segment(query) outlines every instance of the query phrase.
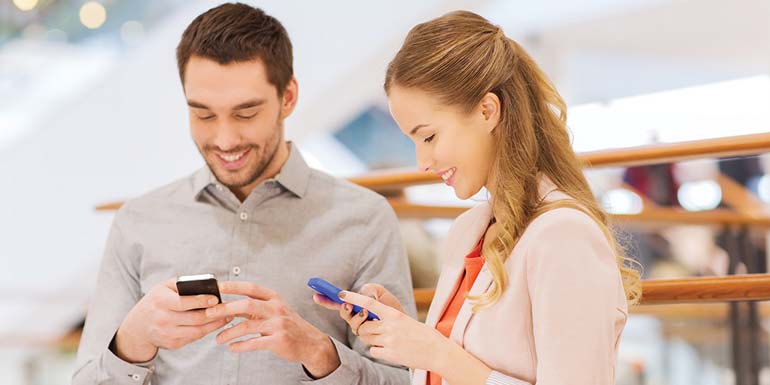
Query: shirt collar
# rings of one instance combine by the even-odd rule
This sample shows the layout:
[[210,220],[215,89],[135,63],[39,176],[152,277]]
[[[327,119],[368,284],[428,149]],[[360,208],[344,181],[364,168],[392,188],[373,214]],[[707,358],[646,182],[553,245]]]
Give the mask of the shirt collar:
[[282,168],[280,172],[276,177],[278,183],[301,199],[306,194],[312,170],[306,163],[299,150],[292,142],[289,142],[290,148],[289,156]]
[[[288,142],[290,148],[289,155],[281,170],[275,179],[279,184],[299,198],[303,198],[306,193],[312,171],[305,161],[297,147],[292,142]],[[195,199],[198,200],[205,189],[210,186],[215,185],[219,183],[215,176],[208,166],[204,166],[194,174],[192,180]]]

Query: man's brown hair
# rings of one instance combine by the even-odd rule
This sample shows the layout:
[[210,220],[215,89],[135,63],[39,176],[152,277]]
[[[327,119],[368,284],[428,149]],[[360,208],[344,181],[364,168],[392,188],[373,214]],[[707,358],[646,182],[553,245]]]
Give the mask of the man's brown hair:
[[292,46],[287,32],[280,22],[260,9],[241,3],[226,3],[211,9],[195,18],[184,32],[176,51],[178,68],[181,80],[184,85],[186,65],[192,55],[214,60],[223,65],[233,62],[240,62],[258,59],[265,65],[269,82],[276,87],[280,97],[293,75],[293,63]]

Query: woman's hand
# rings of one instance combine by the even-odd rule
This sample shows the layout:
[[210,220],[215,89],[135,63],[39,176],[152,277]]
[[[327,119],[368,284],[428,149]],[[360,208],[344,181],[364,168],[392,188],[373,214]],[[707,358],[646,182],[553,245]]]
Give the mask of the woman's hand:
[[[383,295],[381,302],[369,296],[352,292],[342,291],[339,296],[348,306],[353,305],[361,306],[364,310],[357,314],[351,315],[349,310],[342,315],[351,326],[352,330],[365,342],[371,345],[370,352],[372,357],[385,360],[412,368],[419,368],[437,372],[441,372],[449,354],[456,345],[442,335],[436,330],[410,317],[401,311],[400,304],[397,309],[384,303],[385,298],[392,303],[395,297],[385,291],[377,291]],[[365,321],[369,310],[379,316],[380,321]],[[345,306],[338,306],[343,310]],[[391,296],[386,298],[385,293]]]
[[[358,335],[358,329],[362,323],[367,320],[368,313],[360,312],[356,314],[352,314],[353,306],[347,303],[340,305],[320,294],[314,294],[313,298],[316,303],[329,309],[339,311],[340,317],[349,324],[353,333]],[[403,312],[403,309],[398,299],[383,286],[379,284],[369,283],[362,286],[360,294],[374,299],[388,306]]]

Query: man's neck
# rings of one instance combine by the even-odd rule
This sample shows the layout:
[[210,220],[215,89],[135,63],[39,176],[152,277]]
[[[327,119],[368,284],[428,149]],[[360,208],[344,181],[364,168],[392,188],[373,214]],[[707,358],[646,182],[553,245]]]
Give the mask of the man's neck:
[[290,149],[288,142],[282,141],[279,145],[277,151],[264,171],[255,181],[248,185],[238,188],[231,189],[235,196],[242,202],[250,195],[254,188],[266,180],[274,177],[279,173],[289,157]]

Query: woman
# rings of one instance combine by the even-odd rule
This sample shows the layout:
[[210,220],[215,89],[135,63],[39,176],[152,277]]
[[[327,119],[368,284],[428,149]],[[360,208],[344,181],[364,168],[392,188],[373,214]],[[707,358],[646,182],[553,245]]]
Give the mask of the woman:
[[[347,304],[338,309],[356,335],[371,345],[371,356],[414,368],[413,384],[493,384],[584,385],[613,384],[618,341],[627,318],[627,306],[640,296],[639,274],[630,266],[608,228],[606,216],[599,207],[583,175],[579,161],[572,150],[566,126],[566,105],[548,79],[521,47],[488,21],[472,12],[457,11],[414,27],[388,68],[385,82],[391,113],[403,132],[415,142],[419,168],[439,174],[461,199],[468,199],[485,187],[491,195],[489,202],[471,209],[456,220],[449,233],[441,274],[425,325],[403,314],[397,301],[381,285],[367,284],[361,293],[343,292],[339,295]],[[352,315],[350,304],[359,305],[378,315],[381,321],[366,321],[367,311]],[[315,301],[329,308],[339,308],[317,295]]]

